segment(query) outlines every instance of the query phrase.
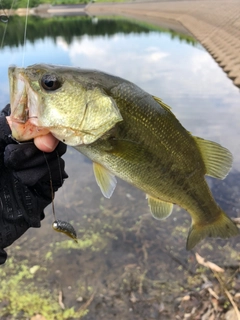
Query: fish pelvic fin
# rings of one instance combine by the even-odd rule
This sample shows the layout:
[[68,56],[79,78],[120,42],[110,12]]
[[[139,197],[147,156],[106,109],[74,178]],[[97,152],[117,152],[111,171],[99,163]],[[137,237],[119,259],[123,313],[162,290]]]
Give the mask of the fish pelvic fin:
[[224,238],[222,239],[229,238],[235,236],[240,235],[240,232],[238,228],[234,222],[219,208],[221,210],[218,219],[208,224],[201,225],[193,222],[193,223],[189,231],[186,247],[187,250],[191,250],[194,247],[202,240],[207,237],[220,238]]
[[232,167],[233,157],[230,151],[217,143],[210,141],[197,137],[193,137],[202,155],[206,168],[206,175],[214,177],[214,178],[223,179],[226,177]]
[[115,189],[117,182],[117,181],[114,175],[108,170],[101,165],[95,162],[93,162],[93,168],[96,181],[104,197],[109,198],[111,197]]
[[165,219],[172,214],[173,204],[171,203],[165,202],[151,196],[147,195],[148,203],[151,212],[153,217],[156,219],[160,220]]

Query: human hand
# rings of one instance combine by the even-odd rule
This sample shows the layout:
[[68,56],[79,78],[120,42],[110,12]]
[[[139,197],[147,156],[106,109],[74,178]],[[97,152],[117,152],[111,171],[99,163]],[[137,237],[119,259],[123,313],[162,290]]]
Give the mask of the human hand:
[[34,143],[36,147],[40,150],[44,152],[52,152],[57,146],[59,142],[55,137],[53,137],[51,133],[48,133],[48,134],[34,138]]
[[[6,261],[7,255],[3,249],[10,245],[17,239],[30,227],[40,227],[40,222],[44,217],[43,209],[52,202],[52,193],[58,190],[63,184],[63,180],[68,177],[64,170],[64,161],[60,158],[66,151],[66,146],[58,141],[50,135],[46,137],[36,140],[35,143],[29,142],[18,144],[11,138],[11,131],[6,119],[10,112],[10,105],[5,107],[0,115],[0,216],[0,265]],[[44,153],[38,149],[46,151],[50,149],[51,153]],[[51,190],[50,183],[51,178],[53,190]],[[46,141],[48,144],[46,149]]]

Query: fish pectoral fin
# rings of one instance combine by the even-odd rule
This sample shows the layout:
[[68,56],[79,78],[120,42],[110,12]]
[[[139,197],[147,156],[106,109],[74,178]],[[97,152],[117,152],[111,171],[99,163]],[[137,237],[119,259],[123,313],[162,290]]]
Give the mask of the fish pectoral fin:
[[173,204],[168,202],[163,201],[153,197],[147,195],[148,203],[151,212],[154,218],[160,220],[165,219],[172,214]]
[[219,215],[217,219],[211,223],[207,222],[206,224],[201,224],[201,225],[193,222],[188,235],[186,249],[190,250],[197,244],[202,240],[207,237],[220,238],[231,238],[229,237],[240,235],[240,232],[238,228],[234,222],[219,208],[219,210],[221,210]]
[[206,168],[206,175],[214,177],[214,178],[223,179],[226,177],[232,167],[233,157],[230,151],[217,143],[197,137],[193,137],[195,140],[199,148],[203,158]]
[[101,165],[97,163],[93,162],[93,168],[96,181],[101,190],[102,193],[106,198],[110,198],[112,195],[115,189],[117,182],[117,181],[114,175],[108,170]]

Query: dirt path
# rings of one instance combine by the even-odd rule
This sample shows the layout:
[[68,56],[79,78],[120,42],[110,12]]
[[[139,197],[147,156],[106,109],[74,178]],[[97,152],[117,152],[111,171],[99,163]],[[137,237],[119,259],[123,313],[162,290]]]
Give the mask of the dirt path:
[[236,86],[240,87],[240,4],[239,0],[212,1],[200,0],[191,0],[193,1],[143,2],[122,3],[102,4],[92,4],[87,7],[88,14],[93,15],[102,15],[111,14],[127,16],[165,26],[167,25],[176,31],[184,30],[185,27],[205,48],[233,81]]

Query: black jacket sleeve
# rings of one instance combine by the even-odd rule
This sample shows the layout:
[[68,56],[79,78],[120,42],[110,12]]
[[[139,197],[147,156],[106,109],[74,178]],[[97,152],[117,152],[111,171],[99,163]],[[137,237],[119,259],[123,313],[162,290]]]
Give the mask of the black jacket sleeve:
[[[50,153],[44,153],[36,148],[33,142],[29,142],[18,144],[11,137],[11,132],[6,120],[6,116],[10,113],[10,106],[8,105],[3,110],[0,115],[0,264],[4,263],[7,257],[6,253],[3,249],[10,245],[17,239],[30,227],[40,228],[40,222],[44,217],[44,208],[52,202],[52,193],[58,190],[62,185],[67,176],[64,170],[64,162],[61,157],[66,151],[66,146],[60,142],[55,150]],[[53,188],[49,185],[52,183]]]

